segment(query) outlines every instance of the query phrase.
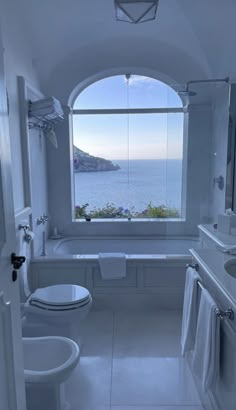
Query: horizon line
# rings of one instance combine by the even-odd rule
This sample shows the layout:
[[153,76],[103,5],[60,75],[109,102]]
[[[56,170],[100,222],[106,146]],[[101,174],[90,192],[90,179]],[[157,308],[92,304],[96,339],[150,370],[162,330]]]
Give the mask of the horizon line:
[[136,160],[183,160],[183,158],[179,158],[180,157],[176,158],[134,158],[120,159],[114,158],[116,159],[109,159],[112,161],[121,161]]

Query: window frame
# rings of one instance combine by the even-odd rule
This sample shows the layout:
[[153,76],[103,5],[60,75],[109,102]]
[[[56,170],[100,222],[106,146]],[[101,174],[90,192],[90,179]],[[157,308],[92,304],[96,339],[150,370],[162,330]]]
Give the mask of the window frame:
[[[183,113],[183,147],[182,170],[181,201],[181,214],[179,218],[132,218],[132,222],[138,223],[143,222],[147,223],[148,222],[186,222],[186,198],[185,187],[183,187],[185,181],[186,183],[186,173],[184,169],[185,168],[184,164],[186,159],[184,156],[185,151],[184,146],[185,133],[184,126],[184,114],[186,114],[186,110],[184,106],[180,107],[168,107],[156,108],[152,107],[148,108],[126,108],[86,109],[71,109],[72,123],[72,131],[73,129],[73,117],[76,115],[111,115],[148,114],[158,114]],[[73,195],[72,196],[72,222],[88,222],[84,219],[75,219],[74,215],[75,201],[75,192],[73,172],[73,167],[71,167],[72,173],[73,186],[72,191]],[[130,220],[127,218],[96,218],[89,222],[126,222]],[[78,92],[74,99],[73,104],[74,105],[80,94],[87,88],[91,85],[99,80],[99,79],[89,84]],[[73,131],[72,134],[72,145],[73,147],[73,139]],[[155,80],[161,81],[156,78],[152,78]],[[165,83],[167,87],[172,87]],[[109,76],[102,78],[105,79],[111,76]]]

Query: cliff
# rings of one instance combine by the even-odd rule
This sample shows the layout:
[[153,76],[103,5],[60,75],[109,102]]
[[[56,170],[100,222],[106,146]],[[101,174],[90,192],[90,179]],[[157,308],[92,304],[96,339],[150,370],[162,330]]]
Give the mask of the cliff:
[[74,168],[74,172],[89,172],[108,171],[112,171],[120,169],[120,166],[118,165],[113,164],[112,161],[104,159],[105,158],[95,157],[85,152],[74,146],[73,149]]

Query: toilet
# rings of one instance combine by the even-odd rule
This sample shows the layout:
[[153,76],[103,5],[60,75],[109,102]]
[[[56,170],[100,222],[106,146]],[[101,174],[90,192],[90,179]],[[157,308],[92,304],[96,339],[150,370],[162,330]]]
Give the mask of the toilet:
[[40,410],[44,409],[57,410],[69,410],[70,406],[66,396],[65,386],[65,382],[70,376],[73,370],[78,364],[80,356],[80,351],[78,345],[73,341],[67,338],[57,336],[55,337],[23,338],[24,366],[24,372],[26,387],[27,410]]
[[78,342],[79,338],[79,326],[81,322],[88,314],[91,308],[92,302],[92,298],[90,292],[85,288],[81,286],[70,284],[59,284],[37,289],[35,292],[31,293],[29,288],[26,268],[25,266],[20,275],[20,283],[22,306],[22,331],[24,337],[47,336],[61,336],[68,337]]

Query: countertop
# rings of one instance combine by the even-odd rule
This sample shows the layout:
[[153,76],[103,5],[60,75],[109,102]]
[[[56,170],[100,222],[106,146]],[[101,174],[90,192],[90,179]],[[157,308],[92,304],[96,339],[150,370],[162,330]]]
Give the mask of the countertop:
[[236,236],[234,235],[230,235],[219,232],[218,229],[214,229],[212,224],[203,224],[198,226],[199,231],[204,233],[205,234],[213,241],[217,244],[221,246],[236,245]]
[[234,306],[234,309],[236,309],[236,278],[232,277],[224,268],[224,263],[232,258],[236,260],[236,256],[229,255],[221,252],[222,251],[211,249],[199,249],[195,250],[190,248],[190,252],[200,266],[211,278],[216,285],[221,288],[223,292]]

